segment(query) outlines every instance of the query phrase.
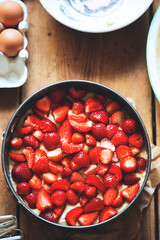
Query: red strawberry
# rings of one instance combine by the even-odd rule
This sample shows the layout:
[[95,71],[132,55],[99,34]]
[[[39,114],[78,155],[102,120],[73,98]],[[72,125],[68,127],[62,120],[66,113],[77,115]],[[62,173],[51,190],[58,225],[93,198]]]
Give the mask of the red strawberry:
[[103,209],[104,205],[103,200],[100,200],[102,199],[95,197],[97,198],[91,198],[93,199],[89,200],[89,202],[85,205],[84,210],[85,213],[91,213],[89,212],[99,211]]
[[72,183],[70,187],[70,188],[76,192],[80,193],[80,194],[85,191],[85,184],[82,182],[77,181],[77,182]]
[[20,163],[21,162],[25,162],[26,161],[26,157],[22,154],[15,153],[11,152],[7,153],[9,154],[10,159],[14,161],[15,162]]
[[46,172],[48,173],[43,173],[42,178],[43,179],[45,183],[50,184],[52,184],[54,182],[58,179],[57,175],[53,174],[54,173]]
[[52,194],[51,198],[53,205],[56,205],[54,206],[59,207],[64,206],[64,204],[65,204],[67,200],[67,196],[65,192],[61,190],[57,190]]
[[61,175],[62,178],[69,178],[71,176],[72,172],[72,171],[69,167],[65,167],[64,166],[63,171]]
[[23,144],[23,142],[22,138],[18,137],[13,137],[10,142],[11,147],[16,150],[22,149],[21,148]]
[[111,162],[113,155],[113,151],[112,150],[105,148],[107,149],[101,149],[99,155],[100,160],[102,164],[107,164]]
[[96,187],[92,186],[86,186],[85,193],[88,198],[95,198],[97,194],[97,190]]
[[85,178],[83,177],[82,176],[79,172],[73,172],[70,178],[70,182],[72,183],[77,182],[81,182],[85,183]]
[[32,168],[33,172],[39,175],[44,174],[42,173],[48,172],[49,168],[48,160],[47,157],[43,156],[45,157],[42,157],[38,160],[36,161]]
[[72,136],[72,143],[75,144],[84,143],[85,139],[83,135],[81,133],[75,132]]
[[64,100],[67,94],[66,90],[62,89],[55,89],[57,90],[53,90],[50,94],[50,98],[52,103],[56,104],[62,102],[60,101]]
[[84,113],[76,114],[71,111],[73,110],[69,110],[68,113],[68,120],[72,120],[78,123],[82,123],[87,121],[87,115]]
[[32,175],[30,170],[27,164],[25,163],[21,163],[19,164],[14,166],[12,170],[12,177],[15,182],[27,182],[31,179]]
[[60,207],[57,207],[53,209],[58,218],[58,220],[61,216],[64,210],[64,206]]
[[54,182],[53,183],[51,186],[51,187],[53,191],[57,190],[61,190],[66,191],[70,188],[70,182],[69,181],[64,179],[59,179],[61,180],[58,180]]
[[57,108],[55,108],[52,112],[52,116],[53,114],[54,120],[58,123],[60,123],[64,121],[67,115],[69,110],[68,106],[61,106]]
[[27,162],[28,165],[30,169],[33,167],[35,160],[35,155],[34,151],[32,147],[27,147],[23,149],[23,154],[25,155]]
[[87,168],[85,169],[84,173],[86,176],[89,175],[96,175],[96,173],[97,165],[93,164],[92,164]]
[[69,94],[72,98],[77,100],[78,99],[82,98],[86,93],[86,90],[82,89],[83,90],[79,90],[74,88],[70,88],[69,90]]
[[112,114],[111,119],[111,124],[115,124],[121,127],[125,119],[125,115],[123,111],[116,111],[116,112]]
[[122,125],[122,127],[123,131],[129,134],[131,134],[135,132],[136,132],[136,131],[138,127],[136,121],[132,118],[129,118],[125,119],[125,120]]
[[85,134],[86,142],[87,145],[92,146],[96,146],[96,140],[93,136],[89,134]]
[[54,174],[61,174],[63,171],[63,167],[62,166],[58,164],[53,162],[54,161],[49,161],[49,171]]
[[115,187],[118,186],[119,181],[118,180],[115,175],[113,175],[109,173],[108,173],[104,176],[103,180],[104,186],[107,188],[111,187]]
[[89,115],[89,119],[96,123],[98,122],[106,124],[108,124],[109,120],[109,116],[107,114],[104,110],[100,110],[93,112]]
[[113,153],[112,162],[115,163],[119,162],[119,158],[118,160],[116,152]]
[[113,201],[112,206],[112,207],[117,208],[122,206],[124,202],[124,201],[121,195],[118,195],[116,199]]
[[95,137],[96,140],[100,141],[104,138],[106,138],[106,125],[102,123],[97,123],[93,125],[92,129],[92,133],[93,137]]
[[84,167],[86,168],[89,167],[90,163],[89,159],[88,154],[84,153],[86,152],[81,151],[77,153],[76,153],[71,162],[75,163],[73,164],[76,164],[71,166],[72,170],[79,170]]
[[106,111],[109,116],[110,116],[115,112],[119,110],[120,110],[121,107],[120,107],[119,103],[118,103],[114,101],[110,102],[106,105]]
[[110,206],[106,206],[101,212],[99,218],[99,222],[101,222],[105,221],[110,218],[117,214],[118,213],[117,210]]
[[48,112],[46,112],[42,111],[35,107],[32,108],[33,113],[37,115],[38,117],[43,118],[47,118],[48,114]]
[[59,128],[58,131],[59,137],[60,135],[61,143],[62,141],[65,142],[70,143],[72,139],[73,131],[73,129],[71,125],[68,120],[65,120]]
[[42,188],[41,191],[40,189],[37,195],[37,201],[36,206],[38,210],[43,211],[47,209],[49,209],[53,208],[53,204],[52,203],[51,198],[47,192]]
[[136,172],[142,172],[146,169],[147,163],[146,159],[145,159],[142,157],[138,157],[136,158],[137,162]]
[[111,141],[109,139],[105,138],[101,140],[100,145],[101,148],[104,148],[112,150],[113,153],[115,151],[115,147]]
[[136,183],[136,184],[130,186],[124,189],[120,192],[121,196],[125,198],[127,201],[131,202],[136,196],[139,190],[140,185],[138,184],[140,183]]
[[131,156],[127,156],[125,157],[121,160],[120,164],[122,171],[127,172],[125,173],[130,173],[135,171],[136,170],[137,162],[135,158]]
[[141,149],[142,148],[144,144],[143,139],[143,135],[142,137],[141,133],[133,133],[129,138],[129,143],[130,145]]
[[134,175],[129,174],[125,174],[123,177],[123,181],[125,185],[132,185],[137,183],[138,181],[139,183],[140,178]]
[[106,173],[107,172],[109,167],[107,166],[109,165],[98,164],[96,170],[96,171],[98,175],[103,177]]
[[50,112],[49,111],[51,107],[51,101],[49,97],[48,96],[44,96],[44,97],[36,101],[35,105],[36,107],[37,108],[42,111],[46,112]]
[[27,126],[25,127],[18,127],[14,130],[17,132],[23,135],[27,135],[33,132],[34,128],[33,126]]
[[51,120],[47,119],[42,119],[39,124],[39,128],[44,132],[57,132],[57,127],[56,126]]
[[127,145],[128,143],[128,137],[122,130],[118,130],[112,138],[111,141],[115,146],[116,147],[118,147],[120,145]]
[[122,173],[121,169],[118,165],[114,164],[112,164],[109,168],[108,173],[110,173],[114,175],[115,175],[119,182],[120,181],[122,180]]
[[135,147],[130,147],[131,155],[133,156],[137,155],[140,151],[140,149]]
[[71,189],[69,189],[69,191],[68,189],[66,193],[67,197],[67,200],[70,205],[74,205],[78,203],[79,202],[79,198],[78,195],[76,195],[75,191]]
[[25,137],[24,135],[23,141],[25,146],[29,146],[35,149],[40,147],[38,146],[40,145],[38,140],[32,135],[26,135]]
[[24,127],[29,126],[34,126],[32,127],[36,130],[39,129],[40,118],[34,114],[30,113],[32,114],[28,114],[26,119],[25,120],[23,125]]
[[92,128],[92,121],[89,121],[89,120],[85,122],[81,122],[81,123],[71,120],[69,121],[71,125],[76,131],[81,132],[87,132],[91,130]]
[[33,132],[33,136],[39,141],[42,142],[43,140],[43,132],[40,130],[36,130]]
[[20,182],[22,183],[18,183],[16,187],[17,191],[17,194],[20,195],[24,196],[30,193],[30,187],[28,183],[26,182]]
[[98,94],[96,95],[95,96],[96,100],[97,98],[103,105],[106,101],[106,97],[102,95]]
[[112,139],[112,138],[114,135],[118,130],[118,125],[114,124],[108,124],[106,128],[106,136],[108,139]]
[[76,222],[78,218],[83,212],[83,208],[81,207],[77,207],[72,209],[68,212],[67,211],[66,218],[65,216],[66,222],[69,224],[67,225],[75,226],[76,224]]
[[81,101],[74,101],[73,104],[72,108],[72,112],[76,114],[80,114],[84,112],[85,110],[85,106],[83,102]]
[[117,147],[116,152],[118,159],[121,159],[127,156],[130,156],[131,154],[131,152],[130,147],[129,147],[125,145],[121,145]]
[[102,110],[104,107],[102,103],[101,104],[101,100],[100,102],[97,98],[90,98],[86,101],[85,106],[85,112],[88,113],[99,110]]
[[58,146],[60,142],[60,138],[57,132],[46,132],[45,134],[44,132],[43,143],[44,145],[47,150],[53,150],[58,147]]
[[87,194],[83,193],[80,195],[79,203],[80,201],[81,208],[82,206],[83,208],[90,199],[85,195]]
[[40,159],[40,158],[45,156],[46,158],[47,156],[46,150],[45,152],[43,149],[36,149],[35,152],[35,162]]
[[29,182],[29,186],[33,189],[37,189],[35,190],[40,189],[42,188],[42,182],[41,178],[40,178],[36,175],[34,174],[30,180]]
[[63,157],[61,148],[57,148],[53,150],[47,152],[47,156],[49,160],[51,160],[55,162],[59,162],[62,158]]
[[61,161],[61,165],[64,167],[68,167],[69,168],[70,167],[70,163],[72,159],[72,155],[70,155],[63,157],[63,159]]
[[109,189],[108,187],[103,197],[104,204],[107,206],[111,205],[115,200],[116,199],[118,195],[118,191],[117,187],[110,187]]
[[61,147],[63,152],[68,154],[72,154],[80,151],[84,148],[84,144],[83,143],[79,144],[68,143],[66,142],[61,142]]
[[40,213],[40,217],[41,217],[47,220],[47,221],[54,222],[54,223],[58,221],[58,217],[55,213],[54,210],[46,210]]
[[78,218],[78,222],[79,222],[81,226],[86,226],[91,225],[95,222],[98,217],[99,213],[100,212],[96,211],[91,213],[86,213],[79,216]]
[[50,187],[52,186],[46,183],[44,181],[42,186],[45,191],[51,196],[53,192],[52,188]]
[[29,207],[33,209],[37,208],[36,207],[37,197],[37,193],[30,193],[24,196],[24,200],[27,202]]
[[86,183],[89,185],[95,186],[97,189],[103,193],[104,193],[104,186],[101,180],[95,175],[88,175],[86,179]]
[[91,149],[90,149],[89,153],[89,157],[90,161],[92,164],[96,164],[99,163],[99,156],[100,148],[99,147],[95,147]]

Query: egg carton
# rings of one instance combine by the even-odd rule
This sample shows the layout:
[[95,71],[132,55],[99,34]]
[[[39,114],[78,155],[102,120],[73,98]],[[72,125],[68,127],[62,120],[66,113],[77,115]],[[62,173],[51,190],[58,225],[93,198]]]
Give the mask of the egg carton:
[[[24,13],[24,17],[22,21],[18,24],[18,29],[22,34],[24,38],[24,45],[23,49],[19,51],[19,54],[15,57],[8,57],[3,53],[0,50],[0,88],[14,88],[19,87],[24,84],[27,79],[27,68],[25,62],[29,55],[27,50],[26,49],[28,42],[26,37],[25,34],[28,28],[28,24],[26,20],[27,18],[27,9],[25,5],[22,1],[18,0],[11,0],[18,3],[22,6]],[[4,30],[5,26],[1,23],[0,24],[0,32]],[[1,3],[7,0],[0,0],[0,4]]]

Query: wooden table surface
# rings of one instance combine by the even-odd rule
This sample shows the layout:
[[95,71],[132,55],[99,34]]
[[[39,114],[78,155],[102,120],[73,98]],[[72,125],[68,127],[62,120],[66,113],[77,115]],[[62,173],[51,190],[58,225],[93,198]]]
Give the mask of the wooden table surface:
[[[0,128],[0,134],[2,136],[11,117],[21,102],[33,93],[43,87],[52,83],[69,79],[83,79],[101,83],[117,91],[125,97],[130,97],[134,99],[136,107],[146,126],[151,142],[160,145],[160,106],[153,93],[149,81],[146,64],[146,41],[150,22],[156,9],[159,5],[159,1],[154,1],[149,10],[141,17],[136,21],[123,29],[108,33],[100,34],[89,34],[76,31],[68,28],[62,25],[55,20],[44,10],[39,1],[35,0],[27,1],[25,3],[28,9],[28,20],[29,28],[27,33],[28,43],[29,58],[27,62],[28,70],[28,78],[26,82],[22,87],[13,89],[0,89],[0,117],[1,121]],[[34,217],[29,214],[21,207],[17,203],[8,188],[0,165],[0,215],[11,214],[17,215],[19,226],[23,231],[26,239],[31,240],[40,239],[38,240],[59,239],[72,239],[69,237],[65,238],[61,231],[55,234],[54,229],[39,221]],[[160,211],[158,211],[158,203],[160,203],[160,194],[157,188],[153,198],[149,207],[144,210],[142,223],[138,234],[135,240],[159,240],[160,218]],[[0,142],[3,142],[1,137]]]

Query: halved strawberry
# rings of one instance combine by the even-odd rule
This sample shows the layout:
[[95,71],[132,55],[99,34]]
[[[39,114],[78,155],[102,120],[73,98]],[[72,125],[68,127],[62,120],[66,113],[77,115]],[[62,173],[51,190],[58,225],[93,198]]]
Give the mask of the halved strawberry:
[[55,162],[59,162],[62,158],[63,157],[61,148],[57,148],[53,150],[47,152],[47,156],[49,160],[51,160]]
[[101,104],[101,100],[100,102],[97,98],[90,98],[86,101],[85,106],[85,112],[88,113],[99,110],[102,110],[104,107],[102,103]]
[[67,196],[65,192],[61,190],[57,190],[55,191],[54,191],[51,197],[52,202],[54,206],[59,207],[64,206],[64,204],[65,204],[67,200]]
[[23,149],[23,154],[25,155],[27,162],[28,165],[30,169],[33,167],[35,160],[35,153],[33,148],[31,147],[27,147]]
[[115,175],[119,182],[120,181],[122,180],[122,173],[121,169],[118,165],[114,164],[112,164],[109,168],[108,173],[110,173],[114,175]]
[[111,162],[113,155],[113,151],[110,149],[106,149],[108,148],[104,149],[101,149],[99,155],[100,160],[102,164],[107,164]]
[[66,193],[67,197],[67,201],[70,205],[74,205],[78,203],[79,202],[79,198],[77,194],[76,194],[74,190],[70,189],[69,190],[68,189]]
[[27,126],[25,127],[18,127],[14,130],[17,132],[23,135],[27,135],[33,132],[34,128],[33,126]]
[[79,170],[84,167],[86,168],[89,167],[90,163],[89,159],[88,154],[87,154],[83,151],[78,151],[80,152],[76,153],[71,162],[72,163],[73,161],[74,165],[71,165],[71,169],[74,170]]
[[121,207],[123,205],[124,201],[121,195],[118,195],[116,199],[113,201],[112,206],[112,207],[117,208]]
[[36,101],[35,105],[36,107],[37,108],[42,111],[46,112],[50,112],[49,111],[51,107],[51,101],[49,97],[48,96],[44,96],[44,97]]
[[79,202],[82,208],[83,207],[87,204],[86,203],[91,199],[87,197],[85,193],[83,193],[80,195]]
[[81,122],[81,123],[71,120],[69,120],[69,121],[71,125],[76,131],[81,132],[87,132],[91,130],[92,129],[92,125],[93,125],[92,121],[88,120],[85,122]]
[[115,112],[121,109],[121,108],[119,104],[120,103],[114,102],[116,101],[113,101],[109,102],[106,106],[106,111],[109,116],[110,116]]
[[118,185],[119,182],[116,176],[112,174],[108,173],[104,176],[103,180],[104,186],[107,188],[119,186]]
[[119,159],[117,157],[116,151],[113,153],[112,162],[115,163],[119,162]]
[[68,167],[69,168],[70,167],[70,163],[73,157],[72,155],[70,155],[63,157],[63,159],[61,161],[61,165],[64,167]]
[[65,89],[55,89],[57,90],[53,90],[49,95],[52,103],[56,104],[61,102],[66,97],[67,93]]
[[17,162],[21,163],[19,162],[25,162],[26,161],[26,157],[22,154],[14,153],[15,152],[10,152],[8,153],[11,160],[14,160],[12,161],[19,163]]
[[36,206],[38,210],[43,211],[47,209],[49,209],[53,208],[53,205],[50,197],[48,193],[42,188],[41,191],[40,189],[37,195],[37,201]]
[[140,185],[138,184],[140,183],[136,183],[136,184],[130,186],[124,189],[120,192],[121,196],[125,198],[127,201],[131,202],[136,196],[139,190]]
[[22,145],[23,145],[23,141],[22,138],[18,137],[13,137],[10,142],[10,145],[12,149],[17,150],[21,149]]
[[48,183],[43,182],[42,186],[45,191],[51,196],[53,192],[52,187],[51,189],[51,185],[47,184]]
[[96,212],[89,213],[85,213],[79,216],[78,218],[78,222],[79,222],[81,226],[86,226],[91,225],[95,222],[98,217],[99,213],[98,211],[94,211]]
[[42,142],[43,140],[43,132],[40,130],[36,130],[33,132],[33,136],[39,141]]
[[56,207],[53,209],[58,218],[58,220],[61,216],[64,210],[64,206],[60,207]]
[[128,143],[128,137],[122,130],[118,130],[114,135],[111,140],[111,142],[116,146],[114,147],[118,147],[120,145],[127,145]]
[[39,177],[35,174],[34,173],[31,179],[30,178],[29,184],[32,189],[37,189],[35,190],[40,189],[42,188],[42,181],[40,177]]
[[47,220],[47,221],[54,222],[54,223],[58,221],[59,218],[54,211],[55,210],[44,210],[46,211],[42,211],[40,214],[40,218],[41,217]]
[[86,178],[86,183],[89,185],[95,186],[97,189],[103,193],[104,193],[105,187],[104,189],[104,185],[100,179],[101,178],[99,178],[95,175],[88,175]]
[[144,143],[142,134],[137,132],[138,133],[133,133],[129,138],[129,144],[134,147],[136,147],[140,149],[143,147]]
[[108,165],[98,164],[96,170],[97,174],[102,177],[105,175],[108,170],[109,166]]
[[32,175],[32,174],[27,164],[25,163],[21,163],[16,165],[12,168],[12,177],[15,182],[27,182],[31,179]]
[[89,134],[85,134],[86,142],[87,145],[92,146],[96,146],[96,140],[93,136]]
[[123,111],[116,111],[116,112],[112,114],[111,119],[111,124],[115,124],[119,126],[120,127],[122,127],[122,125],[126,117]]
[[45,134],[44,132],[43,143],[44,145],[47,150],[53,150],[57,148],[60,142],[60,138],[58,133],[56,132],[46,132]]
[[92,163],[89,167],[84,170],[84,174],[87,176],[88,175],[96,175],[97,170],[96,172],[97,166],[98,165],[93,164]]
[[125,119],[125,120],[122,125],[122,127],[123,131],[129,134],[131,134],[135,132],[136,132],[136,131],[138,127],[136,121],[132,118],[129,118]]
[[92,129],[91,133],[92,131],[93,138],[94,136],[96,140],[100,141],[104,138],[106,138],[106,125],[102,123],[97,123],[93,125]]
[[33,209],[37,208],[36,207],[37,195],[37,193],[30,193],[24,196],[24,200],[28,203],[28,206]]
[[103,139],[102,139],[100,143],[100,147],[103,148],[112,150],[113,153],[115,150],[115,146],[114,145],[109,139],[105,138]]
[[99,111],[95,111],[91,113],[90,112],[89,119],[96,123],[98,122],[106,124],[108,124],[109,120],[109,116],[107,114],[104,110],[97,110]]
[[89,155],[88,153],[90,161],[92,164],[96,164],[99,163],[99,156],[100,148],[99,147],[95,147],[91,149],[90,148]]
[[72,112],[75,114],[80,114],[84,112],[85,110],[85,106],[84,102],[80,101],[74,101],[73,104],[72,108]]
[[128,174],[124,174],[123,179],[124,184],[127,185],[131,185],[135,184],[140,181],[140,178],[135,175]]
[[49,168],[48,160],[46,156],[42,157],[38,160],[36,161],[32,168],[33,172],[37,174],[38,175],[40,175],[46,172],[48,172]]
[[99,218],[99,222],[101,222],[105,221],[110,218],[117,214],[118,213],[117,210],[110,206],[106,206],[101,212]]
[[130,147],[129,147],[125,145],[121,145],[117,147],[116,152],[118,159],[121,159],[127,156],[130,156],[131,154],[131,152]]
[[47,154],[46,151],[42,150],[44,149],[39,149],[39,148],[35,150],[35,162],[38,160],[42,157],[46,156],[47,158]]
[[51,187],[53,191],[57,190],[61,190],[66,191],[70,188],[70,182],[69,181],[64,179],[59,179],[61,180],[58,180],[54,182],[53,183],[51,186]]
[[68,167],[64,167],[61,175],[62,178],[69,178],[71,176],[72,172],[72,170]]
[[72,209],[68,212],[67,213],[65,218],[67,223],[69,224],[67,225],[75,226],[76,224],[76,222],[78,218],[83,212],[83,208],[81,207],[76,207]]
[[52,114],[54,118],[54,120],[58,123],[60,123],[64,121],[67,116],[69,110],[68,106],[62,106],[55,108],[52,112]]
[[136,160],[137,164],[136,168],[136,172],[143,172],[146,168],[147,164],[147,160],[142,157],[137,157]]
[[106,128],[106,136],[108,139],[112,139],[112,138],[116,132],[117,132],[119,127],[117,126],[119,125],[113,124],[108,124]]
[[79,144],[68,143],[66,142],[61,142],[61,147],[63,152],[69,154],[71,154],[76,153],[80,151],[84,148],[84,144],[83,143]]
[[36,130],[39,129],[39,124],[41,119],[36,115],[31,113],[32,114],[28,114],[23,124],[24,127],[29,126],[34,126],[32,127]]
[[42,119],[39,124],[39,128],[44,132],[57,132],[57,128],[55,124],[55,122],[54,124],[51,120],[47,119]]
[[88,198],[95,198],[97,194],[97,191],[96,187],[87,185],[85,189],[85,193]]
[[50,184],[52,184],[54,182],[58,179],[57,175],[53,174],[54,173],[46,172],[48,173],[43,173],[42,178],[43,179],[45,183]]
[[75,132],[72,136],[72,143],[75,144],[84,143],[85,139],[83,135],[81,133]]
[[110,187],[109,189],[108,187],[103,197],[104,204],[107,206],[111,205],[115,200],[116,199],[118,195],[118,191],[117,187]]
[[135,158],[131,156],[127,156],[123,158],[122,157],[120,164],[120,166],[122,170],[123,171],[127,173],[130,173],[135,171],[136,170],[137,162]]
[[63,166],[60,165],[52,161],[49,161],[49,171],[54,174],[61,174],[63,171]]
[[20,182],[22,183],[18,183],[16,187],[17,193],[19,195],[24,196],[30,193],[31,190],[29,184],[26,182]]
[[69,110],[68,113],[68,120],[72,120],[79,123],[82,123],[87,121],[87,115],[84,113],[76,114],[71,111],[73,110]]
[[29,146],[35,149],[38,148],[39,148],[40,145],[38,140],[32,135],[26,135],[25,137],[24,135],[23,141],[25,146]]
[[86,93],[86,90],[82,89],[82,90],[77,89],[72,87],[72,88],[69,89],[69,94],[72,98],[77,100],[78,99],[82,98]]
[[72,139],[73,131],[73,129],[69,121],[67,120],[65,120],[58,129],[58,133],[60,137],[61,141],[61,142],[65,142],[70,143]]
[[70,186],[70,188],[76,192],[80,193],[80,194],[85,191],[85,184],[82,182],[77,181],[77,182],[72,183]]
[[85,178],[78,172],[73,172],[70,178],[70,182],[72,183],[77,182],[81,182],[85,183]]
[[37,115],[39,117],[43,119],[43,118],[47,118],[48,114],[48,112],[41,111],[41,110],[35,107],[32,108],[33,113]]
[[87,203],[84,208],[84,212],[87,213],[93,212],[95,211],[99,211],[103,209],[104,205],[103,200],[97,197],[93,198],[87,202]]

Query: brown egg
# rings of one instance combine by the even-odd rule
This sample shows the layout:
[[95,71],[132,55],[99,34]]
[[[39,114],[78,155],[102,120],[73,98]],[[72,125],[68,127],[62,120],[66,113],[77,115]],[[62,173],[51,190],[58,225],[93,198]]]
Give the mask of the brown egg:
[[22,9],[21,5],[14,1],[10,0],[3,1],[5,2],[0,3],[0,21],[4,26],[9,27],[13,27],[17,26],[20,21],[23,20],[24,14],[23,7]]
[[21,49],[23,48],[24,44],[24,38],[23,36],[18,30],[9,28],[4,30],[0,33],[0,51],[2,51],[6,56],[11,57],[16,56]]

